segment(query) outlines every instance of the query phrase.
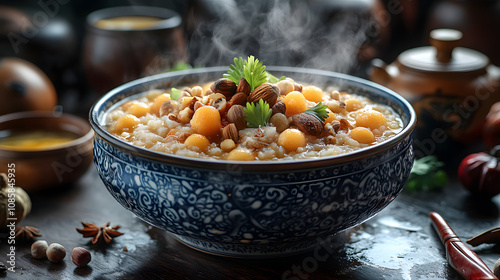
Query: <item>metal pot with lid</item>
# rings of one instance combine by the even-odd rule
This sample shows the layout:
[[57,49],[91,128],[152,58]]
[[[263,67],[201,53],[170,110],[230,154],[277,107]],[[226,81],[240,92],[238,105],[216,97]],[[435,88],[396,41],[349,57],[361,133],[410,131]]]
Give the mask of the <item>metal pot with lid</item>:
[[489,58],[480,52],[470,49],[459,47],[462,35],[460,31],[448,29],[437,29],[430,32],[430,41],[432,46],[419,47],[402,52],[394,62],[388,65],[378,59],[372,61],[373,68],[370,77],[373,81],[383,85],[395,91],[405,98],[413,105],[418,117],[417,127],[415,131],[415,142],[416,150],[422,152],[422,155],[445,152],[458,146],[448,144],[470,144],[477,140],[481,132],[483,122],[492,104],[500,99],[500,68],[491,64]]

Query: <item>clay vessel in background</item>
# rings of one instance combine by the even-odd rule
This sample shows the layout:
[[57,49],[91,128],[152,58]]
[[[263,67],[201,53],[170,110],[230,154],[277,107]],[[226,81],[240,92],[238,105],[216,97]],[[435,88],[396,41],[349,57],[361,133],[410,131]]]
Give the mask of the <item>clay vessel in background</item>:
[[500,99],[499,94],[500,69],[491,64],[487,56],[475,50],[459,47],[461,43],[462,33],[458,31],[449,29],[440,29],[431,31],[430,36],[431,46],[415,48],[402,52],[394,62],[388,65],[377,59],[372,62],[373,67],[370,78],[374,81],[395,91],[407,99],[413,105],[418,117],[417,127],[415,131],[415,147],[422,157],[429,154],[449,154],[459,147],[473,143],[479,139],[484,120],[492,104]]
[[[185,61],[185,41],[183,31],[181,27],[182,19],[177,13],[171,10],[155,7],[129,6],[110,8],[99,10],[88,15],[86,34],[84,45],[83,63],[88,82],[97,93],[102,94],[124,83],[141,77],[159,73],[167,70],[178,62]],[[99,20],[124,16],[148,16],[162,18],[155,27],[138,29],[105,29],[97,27],[95,23]]]
[[444,28],[459,30],[463,33],[463,38],[461,42],[461,46],[476,50],[488,56],[494,65],[500,65],[500,1],[496,0],[441,0],[431,9],[426,27],[427,31]]
[[25,60],[17,58],[10,57],[1,59],[0,60],[0,115],[23,111],[52,111],[57,104],[57,97],[55,89],[53,85],[45,73],[33,64]]

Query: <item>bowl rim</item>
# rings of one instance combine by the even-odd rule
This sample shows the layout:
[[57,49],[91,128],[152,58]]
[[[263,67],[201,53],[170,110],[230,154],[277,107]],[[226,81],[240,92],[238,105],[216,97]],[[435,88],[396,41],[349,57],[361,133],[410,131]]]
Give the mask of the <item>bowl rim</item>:
[[[179,13],[173,10],[161,7],[132,5],[134,6],[121,6],[105,8],[94,11],[87,15],[86,22],[87,27],[97,31],[122,33],[131,32],[140,32],[156,30],[171,29],[181,27],[182,19]],[[131,29],[106,29],[95,26],[96,22],[102,19],[106,19],[116,17],[121,16],[145,16],[165,18],[157,22],[159,23],[149,28]]]
[[72,114],[53,112],[31,111],[24,111],[22,112],[17,112],[0,116],[0,123],[4,123],[10,121],[22,119],[44,118],[47,119],[65,119],[72,123],[77,123],[86,127],[85,131],[77,138],[62,145],[50,148],[31,150],[0,148],[0,154],[5,155],[13,154],[17,157],[24,157],[43,156],[49,154],[55,154],[61,152],[67,153],[67,148],[72,148],[85,146],[94,136],[94,132],[88,121],[81,117]]
[[338,155],[296,160],[254,161],[240,161],[205,159],[175,155],[143,148],[124,141],[113,135],[101,126],[99,120],[100,115],[98,110],[103,110],[106,114],[110,108],[105,108],[105,104],[128,89],[165,79],[190,75],[227,71],[228,66],[216,66],[212,67],[199,68],[163,73],[145,77],[124,84],[110,91],[94,103],[89,112],[89,121],[95,132],[95,138],[99,138],[117,148],[140,157],[177,165],[195,167],[206,169],[228,170],[236,168],[247,171],[273,172],[279,170],[304,169],[308,167],[317,167],[348,163],[375,155],[393,147],[411,135],[416,125],[416,113],[408,101],[394,91],[375,83],[361,78],[346,74],[323,70],[298,67],[280,66],[267,66],[266,70],[273,71],[292,72],[314,76],[319,75],[338,79],[384,92],[399,103],[409,112],[407,125],[395,136],[381,143],[354,151]]

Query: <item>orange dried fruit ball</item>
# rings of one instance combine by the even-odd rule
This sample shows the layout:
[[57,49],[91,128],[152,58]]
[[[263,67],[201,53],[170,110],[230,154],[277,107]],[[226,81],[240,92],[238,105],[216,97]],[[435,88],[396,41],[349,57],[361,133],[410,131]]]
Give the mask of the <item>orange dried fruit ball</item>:
[[356,117],[356,126],[359,126],[369,128],[373,130],[374,129],[378,129],[382,126],[386,126],[387,125],[387,121],[383,114],[377,111],[373,110],[366,110],[368,111],[360,112]]
[[202,152],[206,150],[210,144],[210,141],[204,135],[198,134],[191,134],[185,141],[184,143],[186,147],[192,150],[196,150]]
[[296,151],[299,147],[303,147],[306,146],[307,142],[305,135],[300,130],[296,129],[287,129],[281,133],[278,138],[278,145],[282,147],[288,152]]
[[285,115],[288,117],[292,116],[296,114],[304,112],[307,108],[307,100],[301,92],[295,91],[293,91],[289,93],[283,98],[283,102],[284,102],[286,106],[286,110]]
[[219,111],[215,107],[209,106],[203,106],[196,110],[190,122],[191,125],[196,132],[203,135],[207,137],[212,137],[217,135],[220,131],[222,127],[221,124],[221,119]]
[[164,101],[171,100],[170,94],[165,93],[156,97],[150,107],[150,112],[159,116],[159,111]]
[[323,100],[323,92],[319,87],[313,86],[305,86],[304,88],[303,86],[302,92],[303,96],[308,100],[314,102],[322,102]]
[[126,112],[131,114],[137,117],[141,117],[147,115],[145,114],[149,113],[150,109],[147,104],[141,102],[139,103],[134,103],[129,106],[126,111]]
[[328,117],[323,121],[326,123],[330,123],[335,120],[336,120],[336,118],[335,114],[328,109],[326,109],[328,113]]
[[350,134],[351,138],[362,144],[369,144],[374,142],[375,141],[375,137],[373,133],[369,129],[362,127],[357,127],[352,130],[351,130]]
[[244,149],[233,149],[227,156],[227,160],[246,161],[250,161],[255,160],[255,156],[251,153],[251,151]]
[[140,123],[140,121],[136,116],[132,115],[124,115],[117,120],[114,127],[114,130],[118,132],[126,132],[130,131],[136,126]]
[[346,110],[349,111],[349,112],[358,110],[363,108],[363,106],[362,102],[358,99],[352,98],[348,98],[350,99],[346,99],[344,102],[346,106]]

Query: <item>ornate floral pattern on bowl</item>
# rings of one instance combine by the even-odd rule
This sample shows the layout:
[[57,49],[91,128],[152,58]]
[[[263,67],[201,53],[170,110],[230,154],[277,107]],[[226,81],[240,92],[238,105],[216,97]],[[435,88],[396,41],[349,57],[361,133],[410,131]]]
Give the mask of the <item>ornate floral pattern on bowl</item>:
[[91,114],[91,122],[96,132],[94,147],[94,160],[97,170],[108,190],[120,204],[150,224],[173,233],[182,242],[197,249],[210,253],[234,256],[265,257],[297,253],[312,249],[329,236],[359,224],[372,217],[395,199],[402,189],[412,167],[413,155],[411,132],[415,123],[415,115],[409,104],[387,89],[357,78],[329,72],[291,68],[275,68],[277,72],[293,77],[301,75],[307,82],[322,76],[327,82],[366,92],[371,98],[392,106],[402,117],[406,129],[390,140],[375,146],[345,155],[311,160],[276,162],[249,162],[212,161],[184,158],[163,154],[132,146],[110,135],[102,126],[106,113],[115,102],[151,86],[160,87],[173,82],[196,81],[201,78],[209,80],[223,74],[224,68],[208,68],[174,74],[169,73],[138,80],[116,89],[105,96],[93,107]]

